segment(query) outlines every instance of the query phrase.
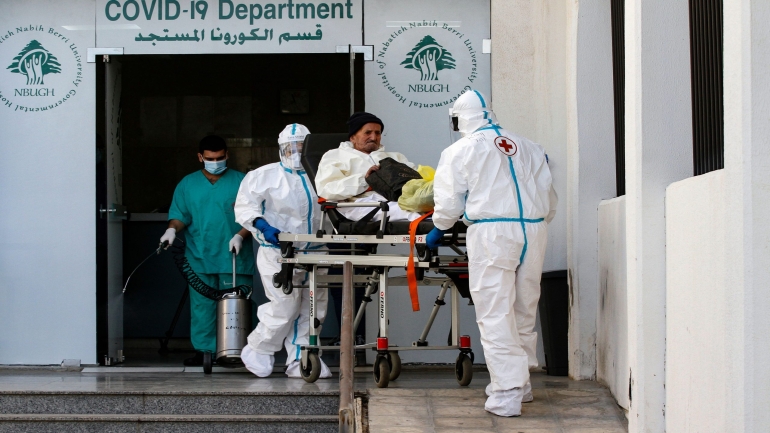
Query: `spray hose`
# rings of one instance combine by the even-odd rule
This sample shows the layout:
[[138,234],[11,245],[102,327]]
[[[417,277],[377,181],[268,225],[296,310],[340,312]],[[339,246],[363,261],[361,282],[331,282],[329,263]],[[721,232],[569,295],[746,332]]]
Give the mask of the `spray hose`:
[[[226,295],[234,293],[242,293],[249,299],[252,292],[252,287],[248,285],[241,285],[228,289],[215,289],[208,285],[195,273],[185,255],[186,245],[182,239],[176,238],[174,243],[170,247],[171,254],[176,265],[183,277],[191,288],[206,298],[217,301],[223,299]],[[235,285],[235,279],[232,284]]]

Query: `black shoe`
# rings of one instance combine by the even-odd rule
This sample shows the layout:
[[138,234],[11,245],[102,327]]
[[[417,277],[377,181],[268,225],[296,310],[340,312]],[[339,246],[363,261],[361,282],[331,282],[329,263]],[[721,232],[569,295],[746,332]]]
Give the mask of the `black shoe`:
[[198,351],[196,351],[194,356],[189,358],[185,359],[183,363],[186,366],[202,366],[203,364],[203,353]]

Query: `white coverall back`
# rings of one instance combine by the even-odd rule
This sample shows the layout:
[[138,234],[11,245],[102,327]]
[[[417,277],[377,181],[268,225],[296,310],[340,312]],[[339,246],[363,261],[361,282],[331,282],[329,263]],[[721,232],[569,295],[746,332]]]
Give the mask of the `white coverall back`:
[[443,151],[434,178],[434,225],[441,230],[450,229],[461,216],[470,226],[466,237],[469,261],[469,281],[483,348],[492,383],[491,391],[504,391],[525,387],[529,379],[529,368],[537,366],[536,350],[537,336],[534,330],[537,306],[540,294],[540,281],[547,240],[547,224],[555,214],[556,198],[544,150],[539,145],[491,123],[462,138]]
[[[268,302],[260,306],[257,313],[259,320],[257,327],[248,337],[248,343],[259,354],[272,355],[284,345],[288,355],[288,362],[300,358],[300,345],[307,345],[309,332],[309,306],[310,292],[308,288],[294,290],[288,296],[279,288],[273,287],[272,276],[281,270],[279,248],[265,241],[263,234],[253,226],[255,218],[263,218],[267,223],[283,232],[302,234],[316,233],[320,225],[321,214],[317,196],[313,190],[305,171],[287,168],[280,163],[272,163],[249,172],[241,183],[235,204],[236,221],[251,232],[260,244],[256,259]],[[317,305],[316,317],[323,323],[327,309],[328,289],[318,288],[314,294]],[[307,272],[295,270],[293,281],[296,286],[307,281]],[[323,245],[295,244],[296,249],[315,249]]]

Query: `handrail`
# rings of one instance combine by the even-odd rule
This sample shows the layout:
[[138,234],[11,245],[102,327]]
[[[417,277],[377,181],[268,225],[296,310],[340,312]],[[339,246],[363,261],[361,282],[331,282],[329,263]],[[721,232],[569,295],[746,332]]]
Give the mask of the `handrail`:
[[341,323],[340,362],[339,378],[340,382],[339,425],[339,433],[355,433],[354,395],[354,371],[353,367],[354,353],[353,326],[354,297],[353,290],[353,263],[347,260],[343,266],[342,305]]

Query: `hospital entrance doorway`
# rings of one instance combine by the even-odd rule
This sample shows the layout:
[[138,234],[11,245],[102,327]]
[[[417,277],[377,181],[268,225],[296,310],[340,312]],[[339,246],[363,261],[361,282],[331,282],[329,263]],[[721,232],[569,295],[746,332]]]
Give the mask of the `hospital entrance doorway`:
[[[97,358],[101,365],[150,366],[182,366],[182,360],[194,354],[190,341],[190,311],[186,284],[168,251],[155,252],[167,225],[168,212],[175,187],[183,177],[203,168],[197,157],[199,141],[205,136],[215,134],[225,138],[229,151],[228,168],[245,173],[266,164],[279,161],[277,136],[287,124],[302,123],[315,133],[345,132],[352,105],[356,111],[364,110],[364,68],[362,55],[356,56],[353,71],[355,85],[351,93],[351,64],[349,54],[203,54],[197,55],[134,55],[97,57],[96,208],[100,210],[97,220]],[[332,300],[321,337],[332,339],[339,333]],[[259,275],[254,276],[253,310],[265,300]],[[284,358],[277,353],[277,365]]]

